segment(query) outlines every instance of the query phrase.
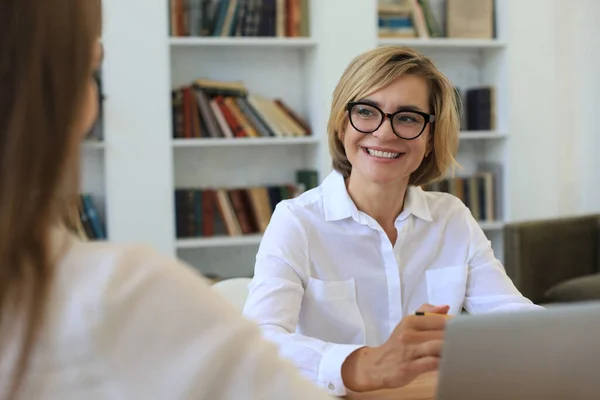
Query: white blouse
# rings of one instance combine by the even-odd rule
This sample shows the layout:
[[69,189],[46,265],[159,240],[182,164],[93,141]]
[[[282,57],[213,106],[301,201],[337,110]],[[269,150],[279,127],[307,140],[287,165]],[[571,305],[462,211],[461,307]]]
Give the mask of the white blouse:
[[395,245],[391,244],[385,232],[373,218],[358,210],[348,194],[341,174],[333,171],[320,186],[293,199],[280,202],[274,212],[257,254],[254,277],[250,285],[244,314],[259,324],[265,337],[279,345],[280,354],[294,362],[304,375],[333,395],[344,395],[346,391],[341,378],[341,366],[347,356],[362,345],[377,346],[383,344],[402,318],[413,313],[424,303],[450,306],[450,314],[460,313],[463,308],[473,314],[501,310],[514,310],[538,308],[519,293],[494,255],[491,245],[469,210],[459,199],[449,194],[424,191],[417,187],[409,186],[403,211],[394,222],[398,235]]
[[[32,356],[31,368],[23,387],[23,399],[67,400],[198,399],[222,400],[229,399],[325,399],[330,397],[300,375],[292,364],[278,357],[276,346],[262,339],[258,327],[241,317],[240,313],[214,292],[192,268],[161,255],[147,247],[82,242],[65,234],[60,241],[69,248],[57,267],[55,279],[47,305],[46,323]],[[0,397],[10,381],[10,372],[14,367],[14,350],[20,335],[15,335],[10,347],[3,347],[0,359]]]

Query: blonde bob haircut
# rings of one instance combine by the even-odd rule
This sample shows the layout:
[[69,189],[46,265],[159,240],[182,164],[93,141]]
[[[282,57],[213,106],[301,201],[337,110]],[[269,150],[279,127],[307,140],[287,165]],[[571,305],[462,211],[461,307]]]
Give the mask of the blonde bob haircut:
[[455,159],[459,138],[461,104],[454,86],[434,65],[430,59],[409,48],[393,46],[385,46],[368,51],[356,57],[349,65],[335,88],[327,130],[329,139],[329,147],[332,158],[333,168],[346,178],[350,176],[352,166],[347,158],[343,142],[345,133],[349,123],[347,103],[357,101],[385,87],[400,77],[409,74],[423,77],[428,83],[430,113],[435,115],[435,122],[430,125],[431,153],[425,157],[421,164],[409,177],[409,184],[419,186],[427,184],[443,177],[449,169],[453,169],[457,164]]

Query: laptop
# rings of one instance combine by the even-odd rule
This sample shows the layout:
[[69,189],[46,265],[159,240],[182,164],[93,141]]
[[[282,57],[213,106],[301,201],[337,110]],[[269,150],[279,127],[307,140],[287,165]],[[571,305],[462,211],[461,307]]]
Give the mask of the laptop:
[[459,316],[449,322],[439,372],[437,400],[600,400],[600,302],[552,306],[540,311],[523,311],[507,313],[494,313],[478,316]]

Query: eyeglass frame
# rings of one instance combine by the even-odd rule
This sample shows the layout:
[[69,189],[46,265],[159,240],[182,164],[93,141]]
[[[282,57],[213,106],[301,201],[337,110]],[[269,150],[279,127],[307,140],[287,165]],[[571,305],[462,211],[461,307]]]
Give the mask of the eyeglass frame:
[[[369,102],[359,101],[355,102],[348,102],[346,109],[348,113],[348,119],[353,128],[362,133],[367,134],[371,134],[379,129],[383,124],[387,117],[390,121],[390,125],[394,134],[399,138],[406,140],[413,140],[421,136],[428,124],[429,123],[433,124],[435,121],[435,115],[426,113],[421,111],[410,108],[404,108],[390,114],[383,111],[377,106]],[[411,112],[422,116],[425,120],[421,131],[415,136],[411,138],[405,138],[397,133],[393,125],[393,118],[397,115],[404,112]],[[375,129],[368,131],[364,131],[359,129],[355,126],[351,116],[353,107],[358,105],[362,105],[371,107],[377,110],[382,117],[380,123]]]

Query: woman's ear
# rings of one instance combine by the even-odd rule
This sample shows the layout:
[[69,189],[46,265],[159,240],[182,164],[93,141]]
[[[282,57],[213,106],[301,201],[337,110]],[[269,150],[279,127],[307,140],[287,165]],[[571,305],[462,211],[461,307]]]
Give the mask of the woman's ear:
[[429,157],[429,156],[433,151],[433,142],[432,138],[429,138],[427,142],[425,154],[425,158]]
[[339,141],[343,144],[344,142],[344,138],[346,129],[347,129],[348,124],[347,121],[344,125],[343,123],[344,128],[337,131],[336,134],[337,137]]

